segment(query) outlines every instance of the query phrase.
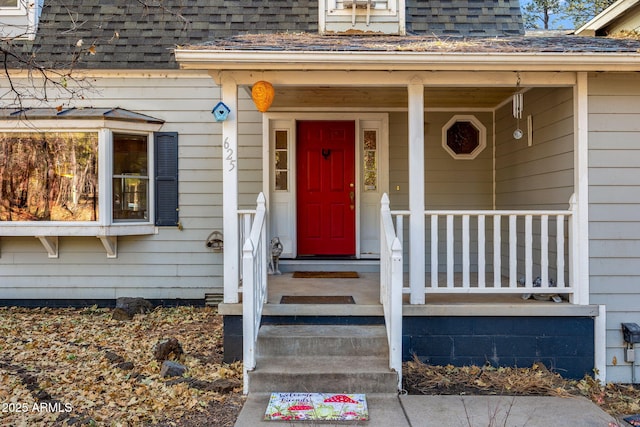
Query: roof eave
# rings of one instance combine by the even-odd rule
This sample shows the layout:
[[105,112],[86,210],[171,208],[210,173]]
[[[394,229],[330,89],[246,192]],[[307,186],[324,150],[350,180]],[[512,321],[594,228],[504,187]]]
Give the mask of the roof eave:
[[383,52],[343,51],[339,52],[315,51],[256,51],[234,50],[184,49],[177,49],[175,53],[176,59],[182,69],[231,70],[327,70],[354,71],[358,70],[377,71],[406,71],[410,70],[431,71],[445,71],[467,69],[484,71],[637,71],[640,60],[640,52],[595,53],[577,52],[523,52],[513,53],[479,52]]
[[605,9],[591,20],[575,31],[575,35],[594,33],[606,26],[637,4],[640,0],[618,0]]

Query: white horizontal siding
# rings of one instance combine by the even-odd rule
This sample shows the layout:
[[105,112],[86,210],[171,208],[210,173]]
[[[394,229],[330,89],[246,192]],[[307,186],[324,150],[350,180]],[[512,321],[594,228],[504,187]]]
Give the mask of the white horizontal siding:
[[589,82],[589,161],[590,303],[607,305],[607,347],[606,356],[608,381],[631,382],[631,368],[624,360],[624,344],[621,331],[621,322],[640,322],[640,89],[637,76],[629,74],[607,75],[591,75]]
[[[496,111],[495,204],[496,209],[568,209],[570,196],[573,192],[574,171],[573,166],[573,112],[572,91],[568,87],[554,89],[532,89],[524,94],[524,110],[519,125],[524,134],[523,138],[517,141],[513,137],[513,132],[518,125],[512,114],[512,105],[508,103]],[[524,277],[525,237],[520,230],[517,236],[518,246],[517,277]],[[553,245],[547,248],[552,261],[550,265],[550,278],[557,280],[558,273],[555,266],[555,249]],[[542,242],[537,238],[532,243],[532,252],[534,259],[539,260]],[[502,227],[503,250],[507,249],[509,240],[507,224]],[[527,132],[527,118],[532,115],[532,142],[529,147]],[[533,267],[533,278],[541,274],[541,266],[536,262]],[[549,224],[550,242],[555,236],[555,222]],[[502,265],[503,274],[508,274],[508,265]],[[533,230],[538,230],[540,226],[536,220]]]
[[[573,190],[573,125],[572,92],[568,87],[554,89],[534,89],[525,93],[523,118],[519,123],[526,136],[516,141],[512,135],[517,125],[516,121],[512,116],[511,103],[496,111],[496,208],[501,209],[566,209]],[[527,115],[532,115],[533,129],[533,139],[531,147],[527,142]]]
[[[118,77],[96,79],[86,100],[78,101],[77,106],[112,107],[116,106],[166,120],[161,130],[179,132],[179,183],[180,219],[184,230],[171,227],[160,227],[157,235],[118,237],[118,258],[109,260],[100,241],[94,237],[59,237],[59,259],[49,259],[40,242],[32,237],[3,237],[0,241],[0,299],[15,298],[51,299],[56,298],[115,298],[121,296],[141,296],[149,298],[204,298],[205,293],[222,291],[222,255],[212,253],[205,245],[205,239],[215,229],[222,230],[221,125],[214,120],[211,110],[220,97],[219,89],[208,75],[191,73],[189,77],[162,76],[125,78],[122,72]],[[260,115],[251,110],[252,104],[245,91],[240,90],[239,95],[250,119],[248,126],[240,125],[240,144],[254,150],[256,135],[260,133]],[[260,162],[250,160],[246,165],[249,169],[243,178],[254,177],[253,171]],[[240,111],[241,121],[246,112]]]

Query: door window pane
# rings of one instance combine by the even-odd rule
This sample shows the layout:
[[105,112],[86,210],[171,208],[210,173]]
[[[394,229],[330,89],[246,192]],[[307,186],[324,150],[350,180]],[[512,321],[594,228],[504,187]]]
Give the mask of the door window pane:
[[377,178],[378,174],[377,163],[377,130],[364,130],[363,135],[363,153],[364,163],[363,167],[364,175],[364,191],[377,191]]
[[288,172],[289,166],[288,159],[289,161],[288,150],[289,144],[288,138],[289,134],[288,130],[276,130],[275,133],[274,174],[275,172],[274,181],[274,189],[277,191],[288,191]]

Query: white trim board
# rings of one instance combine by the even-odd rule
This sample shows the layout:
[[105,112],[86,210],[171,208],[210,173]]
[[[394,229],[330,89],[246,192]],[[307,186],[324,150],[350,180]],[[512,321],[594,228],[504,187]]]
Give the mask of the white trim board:
[[[374,211],[369,212],[374,204],[370,200],[374,193],[363,196],[361,174],[362,176],[362,132],[365,128],[370,129],[376,127],[379,133],[378,167],[378,188],[374,195],[381,195],[388,191],[389,185],[388,160],[389,138],[389,123],[388,114],[382,113],[359,113],[355,112],[335,113],[305,113],[297,112],[281,113],[265,113],[263,117],[263,192],[266,196],[270,215],[268,230],[270,239],[276,219],[275,215],[286,215],[277,219],[282,224],[286,224],[286,229],[283,233],[277,232],[284,246],[283,257],[294,257],[298,254],[295,238],[297,225],[296,216],[295,160],[296,156],[295,147],[297,139],[296,132],[296,121],[301,120],[327,121],[334,120],[347,120],[355,122],[356,140],[355,160],[356,186],[359,190],[356,199],[356,258],[377,257],[378,253],[373,253],[370,249],[365,253],[361,253],[363,248],[362,239],[363,203],[368,201],[370,206],[367,212],[375,217]],[[289,129],[289,140],[291,149],[289,153],[289,190],[285,193],[279,194],[272,191],[273,139],[271,137],[276,129],[280,130]]]

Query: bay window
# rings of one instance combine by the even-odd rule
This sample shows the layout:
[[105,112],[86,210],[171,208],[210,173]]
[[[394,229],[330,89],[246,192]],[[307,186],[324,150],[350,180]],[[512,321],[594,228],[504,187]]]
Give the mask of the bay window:
[[110,258],[117,255],[117,236],[156,234],[158,226],[178,226],[178,135],[174,132],[158,132],[164,121],[121,109],[85,109],[65,113],[76,114],[85,120],[50,121],[50,112],[41,112],[42,120],[32,116],[28,122],[16,124],[16,120],[0,120],[0,236],[34,236],[40,239],[51,258],[57,258],[57,236],[94,236],[101,240]]

